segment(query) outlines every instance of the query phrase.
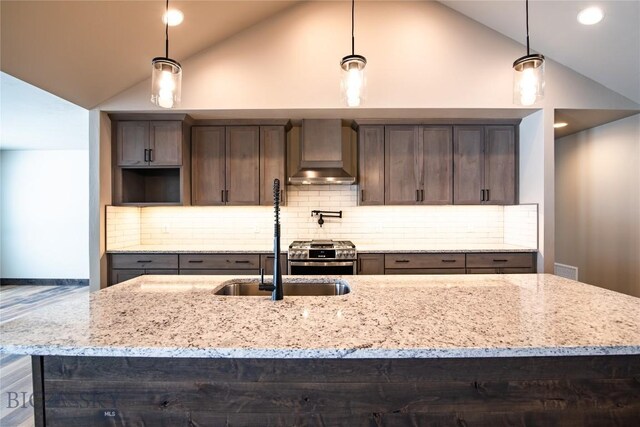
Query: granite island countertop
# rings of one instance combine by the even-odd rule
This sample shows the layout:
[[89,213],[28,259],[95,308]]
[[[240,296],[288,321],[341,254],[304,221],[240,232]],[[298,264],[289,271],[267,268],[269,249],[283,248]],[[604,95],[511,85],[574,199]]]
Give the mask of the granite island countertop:
[[[213,295],[231,276],[142,276],[86,296],[79,296],[36,310],[29,316],[0,325],[0,351],[5,353],[49,355],[240,358],[436,358],[640,354],[640,299],[547,274],[530,275],[373,276],[345,276],[352,290],[348,295],[317,297],[285,297],[284,301],[274,302],[267,297],[234,297]],[[285,276],[285,280],[324,280],[317,277]]]

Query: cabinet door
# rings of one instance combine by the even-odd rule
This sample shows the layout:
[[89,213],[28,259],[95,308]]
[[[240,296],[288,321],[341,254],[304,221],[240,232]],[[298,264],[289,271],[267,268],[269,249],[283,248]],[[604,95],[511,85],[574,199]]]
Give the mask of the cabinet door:
[[178,121],[152,121],[149,125],[149,146],[150,150],[149,161],[149,165],[162,166],[182,166],[182,123]]
[[357,274],[362,275],[381,275],[385,274],[384,261],[384,254],[358,254],[358,267]]
[[145,153],[149,143],[149,122],[145,121],[123,121],[117,123],[116,127],[117,131],[117,135],[116,139],[117,143],[116,149],[117,163],[118,166],[132,166],[134,165],[143,166],[147,164]]
[[419,204],[420,194],[419,175],[422,168],[423,157],[421,148],[419,126],[387,126],[385,130],[385,204],[392,205],[412,205]]
[[141,276],[145,274],[145,269],[112,269],[111,272],[110,282],[110,286],[129,280],[133,278]]
[[482,190],[484,190],[484,127],[456,126],[454,130],[454,204],[482,204]]
[[223,205],[225,200],[224,196],[225,184],[225,127],[204,126],[202,127],[194,127],[192,133],[192,205]]
[[517,171],[516,164],[516,151],[515,130],[513,126],[487,126],[485,129],[485,160],[484,187],[486,191],[485,204],[503,205],[516,204],[516,175]]
[[384,143],[384,126],[361,126],[359,130],[359,145],[358,149],[359,153],[358,161],[359,185],[360,190],[359,201],[359,205],[384,205],[385,201],[385,169],[384,158],[385,154]]
[[280,202],[285,204],[286,188],[286,141],[284,127],[280,126],[262,126],[260,129],[260,205],[273,206],[273,182],[275,178],[279,179],[281,184],[280,197]]
[[421,195],[421,201],[425,204],[453,204],[453,151],[452,128],[448,126],[445,127],[424,127],[422,130],[422,138],[424,158],[423,179],[423,192]]
[[259,151],[259,126],[231,126],[226,128],[226,193],[225,197],[227,205],[260,205]]
[[[261,268],[264,268],[264,275],[273,275],[274,267],[274,258],[275,258],[273,254],[264,254],[260,256]],[[285,253],[281,253],[280,258],[280,266],[282,275],[288,275],[287,254]]]

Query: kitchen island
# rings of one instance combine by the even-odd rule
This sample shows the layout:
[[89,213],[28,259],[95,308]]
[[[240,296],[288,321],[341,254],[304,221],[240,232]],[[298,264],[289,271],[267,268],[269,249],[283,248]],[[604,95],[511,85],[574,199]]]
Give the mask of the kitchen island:
[[[36,420],[41,425],[328,425],[420,425],[429,423],[478,425],[517,424],[632,425],[640,416],[640,299],[553,276],[532,275],[434,276],[346,276],[352,292],[343,296],[289,297],[274,303],[266,297],[238,297],[213,295],[231,276],[144,276],[92,294],[89,298],[74,298],[1,326],[0,351],[33,355]],[[294,277],[284,280],[324,280]]]

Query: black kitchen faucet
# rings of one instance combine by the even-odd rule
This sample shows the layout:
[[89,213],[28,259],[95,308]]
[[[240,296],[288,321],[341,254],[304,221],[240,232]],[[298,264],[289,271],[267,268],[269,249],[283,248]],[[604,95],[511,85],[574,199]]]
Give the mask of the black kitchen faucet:
[[272,284],[264,284],[264,270],[261,268],[261,281],[259,286],[259,290],[273,291],[271,299],[274,301],[283,299],[283,292],[282,275],[280,261],[280,183],[279,179],[274,179],[273,187],[274,195],[274,211],[275,215],[274,234],[274,256],[273,279]]

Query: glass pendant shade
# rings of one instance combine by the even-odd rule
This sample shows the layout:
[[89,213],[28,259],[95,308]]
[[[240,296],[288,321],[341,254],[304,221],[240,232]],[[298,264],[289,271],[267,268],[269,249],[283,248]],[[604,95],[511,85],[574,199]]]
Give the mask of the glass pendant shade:
[[179,63],[171,59],[162,57],[157,57],[152,60],[152,81],[151,102],[156,105],[163,108],[173,108],[179,106],[181,99],[181,91],[182,69]]
[[544,78],[544,55],[533,54],[524,56],[516,60],[513,65],[514,74],[513,85],[513,93],[514,97],[513,102],[523,106],[528,106],[533,104],[544,97],[544,89],[545,85]]
[[348,55],[342,59],[341,64],[342,71],[341,86],[341,96],[344,103],[349,107],[359,107],[365,98],[366,81],[365,70],[366,60],[363,56],[357,55]]

